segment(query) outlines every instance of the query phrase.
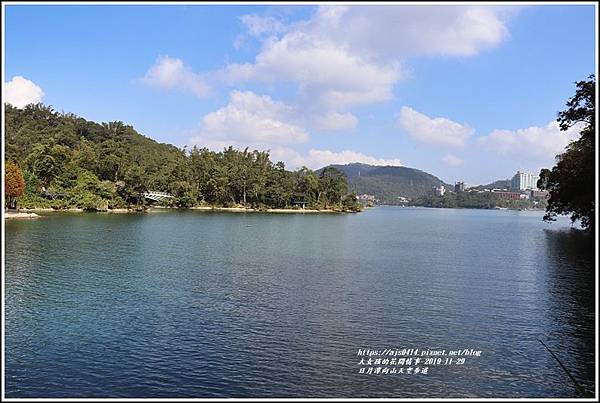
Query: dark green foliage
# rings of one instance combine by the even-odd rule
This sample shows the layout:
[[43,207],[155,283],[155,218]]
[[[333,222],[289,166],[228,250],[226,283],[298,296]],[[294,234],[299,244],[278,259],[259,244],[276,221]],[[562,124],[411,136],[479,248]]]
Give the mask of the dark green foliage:
[[362,210],[363,206],[362,205],[357,199],[357,197],[355,193],[351,193],[343,197],[342,201],[342,205],[343,205],[345,210],[353,211],[357,212]]
[[511,185],[511,179],[506,179],[502,180],[497,180],[489,184],[485,185],[481,185],[472,187],[472,188],[477,190],[490,189],[510,189]]
[[165,200],[164,205],[178,207],[189,207],[198,205],[290,208],[300,206],[308,208],[356,209],[347,196],[348,188],[344,173],[332,168],[320,177],[306,167],[294,172],[286,171],[283,162],[272,164],[266,151],[237,150],[230,147],[221,152],[195,147],[191,150],[179,149],[171,145],[158,143],[137,133],[132,127],[119,122],[97,124],[71,114],[59,114],[50,107],[38,104],[19,109],[6,104],[6,159],[15,161],[23,167],[26,192],[21,201],[24,207],[82,208],[88,210],[103,210],[122,207],[142,207],[152,202],[141,197],[141,193],[150,190],[167,192],[176,197]]
[[551,170],[543,169],[540,173],[538,187],[549,191],[550,196],[544,219],[550,221],[557,215],[570,214],[572,221],[581,220],[581,226],[593,232],[594,227],[595,201],[595,188],[596,184],[595,171],[595,78],[592,74],[587,81],[576,82],[577,89],[575,94],[567,103],[567,110],[560,112],[557,119],[560,125],[561,130],[567,130],[576,124],[583,124],[583,128],[580,133],[580,138],[570,143],[566,148],[565,152],[556,157],[556,164]]
[[474,192],[462,192],[460,193],[447,193],[443,196],[438,196],[430,194],[420,197],[415,200],[414,204],[419,206],[451,208],[494,208],[497,204],[497,198],[490,192],[484,192],[480,193]]
[[319,191],[317,199],[317,203],[320,205],[337,205],[341,203],[343,198],[348,192],[348,187],[345,174],[336,168],[330,166],[321,170],[319,177],[319,185],[318,187]]
[[410,204],[418,206],[445,208],[465,208],[490,209],[498,207],[502,208],[519,209],[537,209],[544,208],[546,202],[543,200],[536,201],[524,199],[525,200],[515,200],[499,198],[494,192],[474,192],[462,192],[456,193],[452,192],[448,192],[443,196],[438,196],[431,194],[420,197],[416,199]]

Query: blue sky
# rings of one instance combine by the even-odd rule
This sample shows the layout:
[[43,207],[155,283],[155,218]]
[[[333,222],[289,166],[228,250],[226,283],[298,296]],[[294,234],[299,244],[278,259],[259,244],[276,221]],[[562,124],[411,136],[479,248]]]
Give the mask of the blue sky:
[[196,144],[218,150],[227,145],[271,150],[273,160],[283,160],[290,169],[305,165],[315,169],[330,163],[359,162],[402,165],[425,170],[449,182],[463,180],[472,185],[510,177],[518,168],[535,171],[552,165],[554,157],[578,131],[560,132],[553,121],[574,91],[574,83],[595,72],[595,8],[591,5],[543,5],[523,7],[494,7],[481,5],[283,6],[185,5],[75,6],[6,5],[4,100],[16,106],[39,101],[95,121],[125,121],[150,138],[180,146]]

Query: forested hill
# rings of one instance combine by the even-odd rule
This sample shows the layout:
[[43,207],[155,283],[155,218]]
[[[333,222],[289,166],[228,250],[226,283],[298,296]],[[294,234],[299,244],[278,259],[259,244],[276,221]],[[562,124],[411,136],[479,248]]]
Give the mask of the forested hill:
[[489,184],[485,185],[474,186],[473,188],[478,190],[487,189],[509,189],[511,186],[511,179],[504,179],[502,180],[497,180]]
[[378,166],[356,163],[342,165],[329,165],[338,169],[345,173],[348,179],[350,189],[358,194],[372,194],[382,202],[394,204],[398,202],[398,197],[401,196],[414,199],[431,192],[432,187],[443,185],[448,189],[453,189],[453,185],[445,183],[435,176],[417,169],[398,166]]
[[344,210],[357,208],[356,198],[349,194],[345,176],[339,170],[329,169],[318,174],[308,169],[303,169],[293,172],[287,171],[282,162],[272,163],[266,151],[235,150],[231,147],[221,152],[214,152],[202,147],[185,151],[172,145],[162,144],[140,134],[132,127],[121,122],[95,123],[69,113],[59,113],[42,104],[30,105],[20,110],[7,104],[5,108],[6,161],[15,162],[25,180],[25,194],[17,198],[21,207],[46,207],[61,208],[74,207],[96,210],[144,205],[145,201],[141,194],[149,190],[168,192],[175,196],[169,203],[177,206],[186,207],[197,205],[263,207],[275,207],[282,208],[303,205],[314,208],[330,208]]
[[167,144],[162,144],[140,134],[132,127],[121,122],[99,123],[88,121],[73,114],[59,114],[50,107],[39,105],[30,105],[23,109],[18,109],[6,104],[5,111],[6,154],[4,159],[14,161],[36,173],[43,184],[48,185],[67,168],[82,168],[96,173],[100,179],[116,181],[127,176],[135,176],[143,171],[148,178],[175,167],[181,161],[182,153],[177,147]]

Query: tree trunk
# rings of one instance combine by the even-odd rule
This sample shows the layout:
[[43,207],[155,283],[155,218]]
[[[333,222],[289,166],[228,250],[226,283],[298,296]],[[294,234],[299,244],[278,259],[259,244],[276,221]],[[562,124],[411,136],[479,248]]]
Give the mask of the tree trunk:
[[243,189],[243,203],[245,207],[246,205],[246,183],[244,180]]

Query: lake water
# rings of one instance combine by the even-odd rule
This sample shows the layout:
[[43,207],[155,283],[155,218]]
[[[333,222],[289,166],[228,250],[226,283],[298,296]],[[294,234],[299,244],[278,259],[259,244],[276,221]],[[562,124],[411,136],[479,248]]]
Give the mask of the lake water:
[[[571,229],[567,219],[550,224],[541,221],[541,212],[376,207],[359,214],[234,214],[191,211],[138,214],[52,214],[36,220],[7,220],[5,261],[6,397],[547,397],[577,396],[574,384],[537,339],[544,341],[585,389],[594,391],[594,258],[585,237]],[[358,349],[404,349],[428,350],[480,349],[481,356],[466,357],[463,365],[428,365],[428,374],[360,374]]]

